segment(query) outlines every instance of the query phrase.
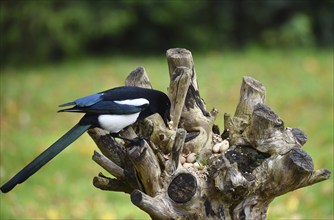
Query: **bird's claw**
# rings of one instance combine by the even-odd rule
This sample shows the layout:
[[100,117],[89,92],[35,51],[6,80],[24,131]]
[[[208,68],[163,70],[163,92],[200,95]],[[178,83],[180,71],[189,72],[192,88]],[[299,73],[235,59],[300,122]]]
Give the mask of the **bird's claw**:
[[128,142],[130,143],[130,146],[142,146],[144,145],[144,141],[145,141],[149,140],[145,137],[137,137],[132,139],[124,137],[123,137],[119,135],[116,136],[112,135],[114,138],[118,138]]
[[145,143],[146,140],[147,142],[147,138],[145,137],[137,137],[133,139],[130,139],[129,141],[132,146],[143,146]]

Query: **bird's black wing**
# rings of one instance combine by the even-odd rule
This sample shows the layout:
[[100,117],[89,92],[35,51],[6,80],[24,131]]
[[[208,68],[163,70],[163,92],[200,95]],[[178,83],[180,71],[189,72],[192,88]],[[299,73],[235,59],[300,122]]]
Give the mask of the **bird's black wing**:
[[112,101],[101,101],[93,105],[85,107],[77,106],[72,107],[67,109],[59,110],[59,112],[69,112],[80,113],[101,114],[117,114],[121,115],[132,114],[140,112],[144,110],[148,107],[148,104],[140,105],[139,106],[123,104],[119,104]]
[[71,102],[65,103],[61,105],[58,106],[60,107],[73,106],[73,105],[81,107],[88,107],[97,103],[103,100],[102,95],[104,94],[102,93],[97,93],[95,94],[94,94],[77,99]]
[[140,112],[146,109],[149,104],[148,100],[144,99],[148,102],[138,102],[144,95],[142,91],[146,91],[145,89],[137,87],[118,87],[106,91],[94,94],[77,99],[71,102],[66,103],[59,106],[60,107],[74,106],[70,108],[59,110],[59,112],[71,112],[80,113],[103,114],[132,114]]

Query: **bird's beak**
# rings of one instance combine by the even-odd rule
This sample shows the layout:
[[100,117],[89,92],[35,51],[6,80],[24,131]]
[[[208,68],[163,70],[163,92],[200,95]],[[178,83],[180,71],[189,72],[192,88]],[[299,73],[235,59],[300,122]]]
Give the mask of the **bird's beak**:
[[171,121],[170,112],[171,111],[167,110],[162,117],[165,123],[166,127],[168,127],[168,122]]

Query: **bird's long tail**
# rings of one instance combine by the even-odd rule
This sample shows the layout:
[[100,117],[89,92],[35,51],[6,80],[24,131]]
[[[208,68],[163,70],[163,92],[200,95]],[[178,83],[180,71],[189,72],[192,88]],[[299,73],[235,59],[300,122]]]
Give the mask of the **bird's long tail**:
[[10,191],[18,184],[22,183],[39,170],[43,166],[52,159],[73,142],[92,126],[90,125],[82,125],[78,123],[71,129],[53,144],[32,161],[19,172],[0,188],[3,193],[6,193]]

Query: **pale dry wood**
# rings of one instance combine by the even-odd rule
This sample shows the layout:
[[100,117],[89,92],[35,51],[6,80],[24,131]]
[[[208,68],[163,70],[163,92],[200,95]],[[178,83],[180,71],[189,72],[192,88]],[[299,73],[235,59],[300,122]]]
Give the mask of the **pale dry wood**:
[[121,167],[123,166],[122,160],[121,160],[125,155],[124,151],[122,150],[122,146],[104,130],[99,128],[89,129],[88,133],[98,147],[104,155],[116,164]]
[[130,194],[134,189],[130,186],[123,180],[121,180],[110,178],[105,176],[100,173],[99,176],[94,177],[93,180],[93,185],[97,188],[102,189],[100,190],[113,191],[122,192]]
[[162,196],[151,197],[142,192],[138,190],[134,190],[131,194],[131,199],[132,203],[139,207],[141,209],[146,212],[150,215],[152,219],[162,220],[179,219],[186,219],[187,215],[186,213],[181,211],[177,212],[170,203],[168,199]]
[[[243,77],[240,93],[240,99],[234,115],[225,114],[223,139],[229,140],[230,149],[222,153],[213,153],[212,128],[218,109],[207,112],[204,102],[199,94],[194,64],[191,52],[184,49],[177,48],[166,51],[170,77],[169,97],[172,104],[171,117],[175,123],[168,129],[159,115],[153,115],[128,128],[121,134],[128,138],[147,137],[140,142],[134,144],[115,141],[110,135],[98,129],[93,129],[88,132],[106,157],[98,163],[103,167],[107,166],[109,170],[117,179],[107,177],[101,174],[94,178],[93,185],[104,190],[121,191],[131,194],[131,202],[146,212],[154,219],[266,219],[268,207],[274,198],[299,188],[311,185],[329,178],[331,173],[326,169],[314,170],[312,158],[300,148],[308,141],[306,136],[299,128],[286,128],[281,118],[265,104],[265,88],[260,82],[250,77]],[[126,81],[126,85],[152,88],[144,68],[138,68],[129,75]],[[180,163],[179,155],[190,152],[196,153],[196,163],[185,166]],[[215,133],[219,133],[219,128],[215,126]]]
[[266,91],[264,85],[263,87],[262,83],[257,80],[253,78],[248,76],[244,76],[242,82],[241,86],[240,93],[239,103],[238,103],[234,117],[240,117],[249,118],[253,112],[255,105],[259,103],[264,103],[265,99],[265,95]]
[[124,174],[124,170],[112,161],[102,154],[96,151],[94,151],[94,153],[92,157],[93,161],[94,161],[115,177],[120,179],[124,179],[125,178]]
[[181,66],[182,67],[176,67],[172,74],[171,78],[172,78],[169,88],[169,97],[171,97],[171,111],[170,113],[173,124],[172,125],[173,129],[177,129],[179,124],[180,119],[183,111],[186,95],[190,85],[192,72],[189,68]]
[[[169,49],[166,54],[169,69],[170,81],[172,92],[170,92],[170,97],[171,101],[174,105],[173,110],[178,109],[172,117],[177,120],[174,126],[174,128],[180,127],[185,129],[192,137],[193,139],[187,140],[183,149],[185,153],[197,152],[201,158],[208,155],[211,150],[211,145],[212,127],[216,114],[212,115],[206,111],[206,107],[204,102],[199,93],[196,74],[193,60],[191,52],[185,49],[179,48]],[[179,83],[180,78],[178,76],[183,72],[184,75],[183,84]],[[182,109],[181,114],[178,110]],[[176,103],[179,107],[176,108]],[[188,87],[189,80],[190,83]]]
[[152,88],[152,86],[149,79],[145,69],[144,67],[138,67],[138,68],[131,72],[128,77],[127,77],[125,81],[125,85],[130,86],[135,86],[145,88]]
[[155,114],[155,115],[150,116],[138,123],[137,122],[137,126],[134,126],[137,134],[140,136],[146,137],[150,139],[153,143],[158,143],[159,149],[165,154],[167,154],[171,152],[175,138],[176,130],[167,128],[160,115]]
[[167,161],[168,163],[166,171],[169,175],[175,174],[174,173],[177,169],[179,165],[181,165],[179,160],[180,158],[181,153],[182,153],[185,140],[186,136],[186,131],[183,129],[178,129],[176,133],[176,134],[172,150],[170,159]]
[[128,158],[132,161],[143,186],[144,191],[147,195],[154,196],[159,192],[161,188],[159,179],[161,174],[160,166],[158,160],[153,151],[151,147],[147,143],[144,139],[141,146],[133,146],[128,149]]
[[173,78],[173,74],[176,68],[179,67],[185,67],[192,70],[194,65],[192,55],[190,51],[182,48],[174,48],[172,49],[167,50],[166,54],[169,71],[170,78]]
[[244,76],[242,80],[242,84],[241,85],[239,102],[235,112],[234,117],[232,117],[228,114],[225,113],[224,118],[224,125],[226,130],[229,130],[231,142],[235,143],[237,145],[243,145],[247,144],[246,138],[243,134],[244,131],[249,124],[255,106],[259,103],[264,103],[265,99],[265,89],[263,85],[258,81],[248,76]]
[[263,104],[259,103],[254,107],[254,110],[252,116],[249,127],[245,131],[247,137],[247,141],[255,148],[260,151],[266,153],[275,154],[273,153],[281,154],[285,154],[291,150],[292,148],[299,147],[306,143],[307,139],[306,135],[299,129],[293,128],[285,128],[284,123],[270,108]]

